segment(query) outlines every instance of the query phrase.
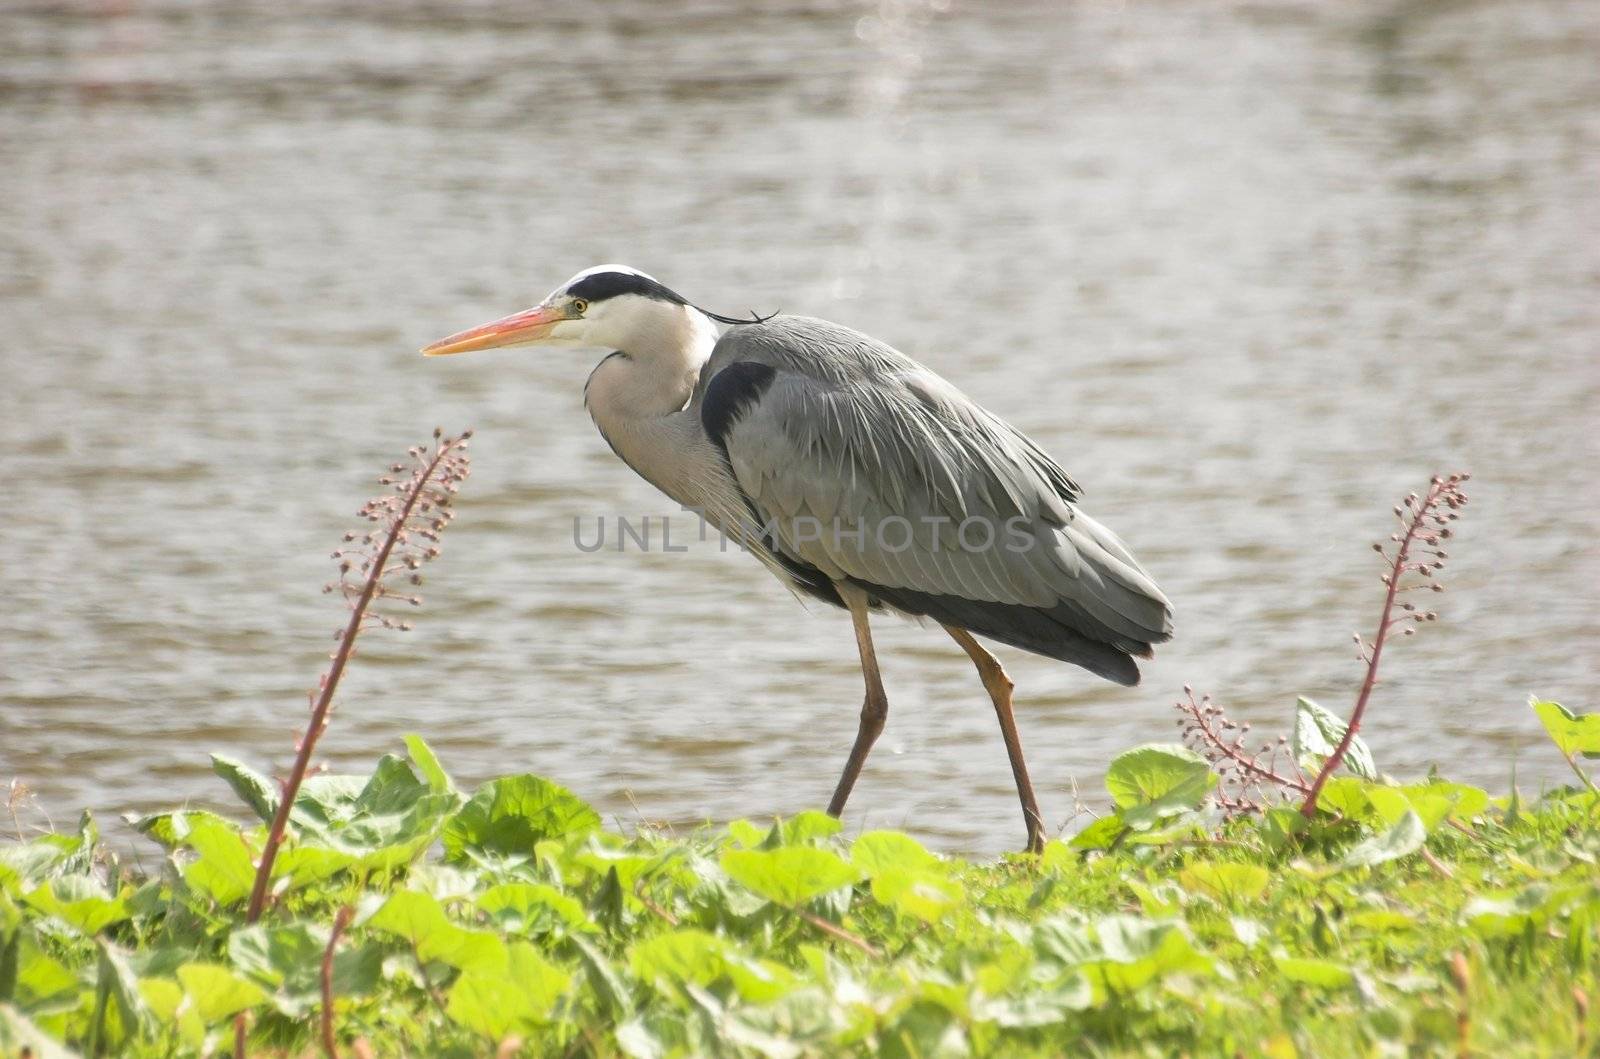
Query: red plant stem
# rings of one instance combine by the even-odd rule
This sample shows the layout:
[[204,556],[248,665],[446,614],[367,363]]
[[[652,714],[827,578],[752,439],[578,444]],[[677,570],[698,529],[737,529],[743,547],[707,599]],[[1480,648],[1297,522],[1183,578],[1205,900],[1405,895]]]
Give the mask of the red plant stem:
[[864,939],[843,928],[807,911],[799,909],[793,909],[798,916],[817,929],[858,949],[871,958],[880,960],[882,953]]
[[353,918],[355,909],[344,905],[337,913],[321,964],[321,986],[322,1006],[320,1020],[322,1047],[327,1059],[339,1059],[333,1024],[333,964],[337,943]]
[[1384,604],[1362,686],[1344,734],[1334,751],[1323,763],[1300,808],[1301,815],[1309,819],[1314,817],[1320,792],[1330,776],[1342,763],[1358,731],[1377,680],[1381,656],[1392,624],[1391,617],[1412,544],[1427,514],[1435,505],[1445,483],[1441,479],[1432,485],[1426,497],[1418,501],[1412,512],[1390,570]]
[[[380,550],[373,560],[363,590],[353,606],[331,666],[324,679],[290,775],[285,784],[260,858],[247,912],[246,923],[256,923],[264,908],[275,857],[283,839],[292,807],[309,765],[315,745],[325,725],[334,693],[353,650],[369,605],[377,594],[389,556],[411,513],[451,446],[441,441],[431,460],[407,493],[400,514],[391,520]],[[236,1054],[242,1055],[242,1027],[236,1030]]]
[[644,882],[642,878],[635,887],[634,893],[637,899],[650,911],[666,921],[673,927],[679,926],[680,922],[678,918],[648,896],[644,891]]

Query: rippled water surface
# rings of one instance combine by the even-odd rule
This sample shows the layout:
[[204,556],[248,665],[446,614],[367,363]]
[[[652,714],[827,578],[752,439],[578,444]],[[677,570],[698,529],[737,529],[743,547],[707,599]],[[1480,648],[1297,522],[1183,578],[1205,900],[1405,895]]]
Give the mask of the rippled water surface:
[[[1047,816],[1064,823],[1117,749],[1174,736],[1172,701],[1185,681],[1210,690],[1264,730],[1285,721],[1299,692],[1347,709],[1358,677],[1349,634],[1373,625],[1381,588],[1368,542],[1388,532],[1388,506],[1437,468],[1471,468],[1475,486],[1437,626],[1396,650],[1367,732],[1383,767],[1402,775],[1428,767],[1499,788],[1559,781],[1565,771],[1523,704],[1530,690],[1592,708],[1600,690],[1600,206],[1600,6],[1583,2],[1052,4],[225,4],[129,1],[0,7],[0,463],[7,494],[0,544],[0,781],[22,777],[59,824],[86,804],[106,817],[183,802],[226,803],[207,750],[282,770],[339,610],[320,592],[331,549],[380,467],[436,426],[478,428],[474,473],[414,634],[369,639],[324,746],[334,768],[363,769],[412,730],[428,736],[463,783],[524,769],[556,777],[619,818],[676,822],[791,812],[825,801],[852,737],[861,691],[848,624],[838,612],[802,609],[750,559],[698,543],[685,554],[577,551],[572,520],[663,515],[674,509],[612,456],[581,410],[592,354],[514,350],[425,362],[419,344],[530,303],[583,265],[626,260],[722,311],[777,308],[840,319],[896,344],[1035,436],[1085,485],[1091,510],[1125,536],[1176,603],[1177,632],[1136,689],[1113,688],[1063,664],[1010,652],[1020,723]],[[945,849],[998,850],[1020,842],[1021,824],[993,714],[965,659],[939,632],[885,621],[878,632],[891,704],[889,726],[852,800],[852,826],[909,826]]]

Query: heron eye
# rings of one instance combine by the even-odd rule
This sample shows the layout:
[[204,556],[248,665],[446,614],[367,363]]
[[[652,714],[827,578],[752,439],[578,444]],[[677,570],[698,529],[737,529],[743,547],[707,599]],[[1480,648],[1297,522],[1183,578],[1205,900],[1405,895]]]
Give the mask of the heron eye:
[[588,310],[588,302],[580,298],[572,300],[571,305],[572,310],[578,315],[582,315]]

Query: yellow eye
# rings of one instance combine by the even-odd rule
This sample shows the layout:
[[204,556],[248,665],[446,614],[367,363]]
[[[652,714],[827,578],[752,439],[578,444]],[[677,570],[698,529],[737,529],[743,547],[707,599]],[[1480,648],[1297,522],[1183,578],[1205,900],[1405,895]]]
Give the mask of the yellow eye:
[[574,299],[571,303],[571,308],[575,314],[581,316],[588,310],[588,303],[585,299]]

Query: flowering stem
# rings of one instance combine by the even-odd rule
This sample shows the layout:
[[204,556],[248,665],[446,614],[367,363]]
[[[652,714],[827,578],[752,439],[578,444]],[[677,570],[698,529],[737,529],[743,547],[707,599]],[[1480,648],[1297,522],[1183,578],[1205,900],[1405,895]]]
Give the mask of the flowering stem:
[[[411,478],[403,483],[384,476],[379,482],[393,487],[394,494],[370,500],[360,513],[364,518],[387,525],[364,536],[360,552],[367,557],[360,570],[365,576],[359,590],[344,577],[352,567],[344,549],[333,554],[341,562],[338,585],[327,585],[325,592],[338,587],[350,606],[350,618],[338,635],[339,646],[313,700],[310,723],[299,745],[291,774],[284,784],[257,866],[246,915],[246,923],[255,923],[264,911],[276,856],[286,833],[289,817],[318,739],[326,727],[333,697],[354,649],[355,641],[369,619],[388,627],[409,628],[406,623],[397,623],[371,610],[374,600],[391,595],[382,584],[386,576],[410,569],[412,584],[420,583],[419,567],[437,555],[439,535],[454,515],[448,508],[450,496],[468,472],[468,459],[464,450],[471,431],[448,438],[436,429],[432,454],[420,446],[409,451],[416,464]],[[327,1054],[334,1056],[331,1019],[331,953],[342,927],[337,923],[325,960],[323,1035]],[[247,1011],[240,1011],[234,1018],[234,1059],[246,1059]],[[433,544],[420,549],[408,544],[410,533]],[[410,525],[413,516],[432,520],[427,529]],[[388,562],[398,546],[401,550],[399,564],[392,567]],[[404,597],[412,606],[420,603],[419,596]],[[394,464],[391,471],[404,471],[404,464]],[[345,540],[357,539],[353,532]]]
[[1309,819],[1315,815],[1320,792],[1331,775],[1341,764],[1358,732],[1377,680],[1381,658],[1391,628],[1399,620],[1392,617],[1402,577],[1409,567],[1411,548],[1427,516],[1438,504],[1448,490],[1454,490],[1455,479],[1435,478],[1425,498],[1415,504],[1407,520],[1386,580],[1387,588],[1381,614],[1360,691],[1343,736],[1332,753],[1326,759],[1311,785],[1300,808],[1301,815]]
[[423,472],[417,475],[404,495],[399,516],[391,520],[359,596],[353,605],[330,668],[322,678],[320,690],[288,780],[284,783],[282,793],[261,854],[246,915],[246,923],[256,923],[264,908],[274,862],[286,831],[289,816],[310,762],[317,740],[325,728],[334,693],[351,656],[369,606],[379,591],[389,556],[405,529],[406,523],[437,469],[454,446],[440,443]]

